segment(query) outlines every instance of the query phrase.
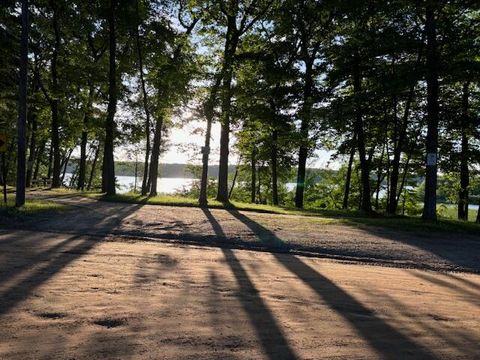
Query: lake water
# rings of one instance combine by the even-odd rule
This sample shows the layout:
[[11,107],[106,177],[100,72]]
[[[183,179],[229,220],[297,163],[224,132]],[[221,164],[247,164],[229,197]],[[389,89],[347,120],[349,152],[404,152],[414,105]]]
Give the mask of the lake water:
[[[199,181],[199,179],[187,178],[157,178],[157,189],[158,193],[173,194],[184,189],[189,189],[195,181]],[[135,182],[135,176],[116,176],[116,180],[118,185],[117,190],[118,193],[125,193],[129,191],[133,190]],[[294,183],[287,183],[286,186],[289,191],[294,191],[296,184]],[[141,189],[142,178],[138,176],[137,181],[137,190]],[[71,174],[66,172],[65,177],[65,183],[68,184],[71,176]]]
[[[187,178],[157,178],[157,189],[158,193],[172,194],[176,192],[180,191],[184,189],[189,189],[195,181],[199,181],[197,179]],[[121,193],[128,192],[134,188],[135,181],[135,177],[131,176],[117,176],[117,184],[119,185],[118,192]],[[137,190],[141,188],[142,178],[137,178]]]
[[[172,194],[179,191],[183,190],[184,188],[189,189],[192,185],[198,179],[186,178],[157,178],[157,189],[159,193]],[[133,190],[135,182],[135,176],[116,176],[117,186],[118,184],[117,191],[119,193],[125,193],[129,191]],[[137,179],[137,190],[141,189],[142,179],[143,178],[139,177]],[[65,183],[68,184],[71,174],[67,173],[65,175]]]

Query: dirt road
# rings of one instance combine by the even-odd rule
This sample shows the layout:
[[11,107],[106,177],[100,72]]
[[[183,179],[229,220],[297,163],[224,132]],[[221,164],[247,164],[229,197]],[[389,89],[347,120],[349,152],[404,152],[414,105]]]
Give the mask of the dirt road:
[[[475,239],[464,239],[466,249],[458,250],[443,238],[435,248],[432,240],[415,237],[402,240],[405,235],[378,233],[296,217],[281,217],[264,214],[104,203],[87,200],[65,198],[75,209],[64,214],[4,225],[0,232],[0,359],[343,359],[480,359],[480,275],[467,273],[439,272],[397,267],[411,265],[418,260],[421,266],[442,269],[457,268],[476,269],[478,256]],[[309,253],[313,251],[349,261],[291,255],[288,251]],[[273,252],[237,249],[242,247]],[[384,266],[368,265],[367,260]]]
[[75,209],[65,214],[47,217],[40,221],[37,217],[33,222],[21,224],[21,228],[79,234],[106,235],[111,234],[121,237],[141,238],[152,241],[171,241],[195,244],[217,245],[238,248],[244,248],[320,256],[338,259],[368,262],[378,264],[436,270],[464,271],[480,273],[480,234],[476,236],[452,233],[448,234],[412,232],[401,232],[383,228],[368,226],[362,228],[338,224],[327,218],[316,217],[266,214],[233,210],[223,210],[162,206],[101,202],[76,196],[65,195],[61,196],[40,193],[41,197],[70,205]]
[[121,242],[94,236],[70,235],[28,231],[1,232],[0,237],[0,291],[1,297],[0,358],[5,359],[344,359],[480,359],[480,276],[471,274],[436,273],[418,270],[351,264],[284,254],[145,242]]

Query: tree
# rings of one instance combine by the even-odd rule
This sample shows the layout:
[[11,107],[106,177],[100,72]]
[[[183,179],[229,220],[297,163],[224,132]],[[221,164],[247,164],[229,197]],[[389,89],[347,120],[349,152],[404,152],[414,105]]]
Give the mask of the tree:
[[117,102],[117,73],[116,57],[117,45],[116,24],[115,13],[116,15],[117,0],[110,0],[107,15],[109,34],[109,76],[108,99],[108,105],[106,122],[102,174],[102,191],[109,195],[114,195],[116,191],[115,186],[114,149],[115,126],[115,117]]
[[26,129],[27,107],[27,87],[28,77],[27,73],[28,59],[28,5],[28,0],[23,0],[21,18],[22,25],[21,40],[20,63],[19,90],[18,117],[17,125],[18,135],[17,175],[16,192],[16,207],[22,207],[25,203],[26,167],[25,161],[26,157]]
[[434,2],[427,2],[425,10],[425,27],[427,44],[426,49],[426,70],[427,92],[427,124],[426,147],[426,172],[425,187],[424,208],[422,216],[424,220],[437,220],[436,207],[437,170],[438,142],[438,127],[439,117],[438,119],[439,107],[438,101],[439,95],[438,70],[438,57],[436,25],[437,7]]

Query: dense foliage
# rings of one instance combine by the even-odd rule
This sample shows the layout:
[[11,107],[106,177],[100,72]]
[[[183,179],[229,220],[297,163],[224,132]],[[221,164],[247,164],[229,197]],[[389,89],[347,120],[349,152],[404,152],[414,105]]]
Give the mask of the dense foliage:
[[[120,149],[144,163],[136,169],[142,179],[141,193],[156,196],[160,154],[169,146],[168,135],[176,119],[205,121],[205,147],[196,150],[203,164],[195,169],[200,180],[190,192],[204,205],[212,195],[222,202],[234,198],[253,202],[324,208],[358,208],[366,212],[374,211],[422,213],[425,219],[436,219],[437,200],[458,204],[458,219],[467,220],[469,203],[478,202],[480,53],[480,7],[476,1],[443,0],[439,1],[247,0],[104,0],[98,1],[29,0],[29,26],[27,145],[26,187],[44,183],[54,188],[67,185],[84,191],[99,186],[107,193],[115,194],[115,153]],[[0,11],[0,128],[9,138],[5,172],[8,184],[16,182],[16,129],[19,59],[21,32],[21,1],[6,0]],[[320,149],[330,151],[337,170],[312,170],[307,166]],[[221,128],[218,160],[210,147],[212,124],[218,121]],[[218,177],[207,176],[210,163],[219,164]],[[73,169],[72,178],[66,183],[66,169]]]

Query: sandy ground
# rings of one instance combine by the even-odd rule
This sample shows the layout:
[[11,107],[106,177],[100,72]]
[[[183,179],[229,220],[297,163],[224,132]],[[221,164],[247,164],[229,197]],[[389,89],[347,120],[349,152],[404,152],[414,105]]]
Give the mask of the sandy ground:
[[[409,236],[376,230],[362,230],[299,217],[199,209],[104,203],[83,199],[66,197],[62,200],[73,206],[73,210],[61,215],[38,218],[33,222],[3,224],[0,230],[0,359],[346,359],[480,359],[480,275],[473,274],[478,268],[478,241],[474,238],[431,238],[420,235]],[[323,258],[300,256],[302,252],[320,254]],[[404,267],[413,266],[443,270],[439,272]],[[465,269],[467,273],[444,271],[453,268]]]
[[480,275],[438,272],[341,263],[336,261],[262,252],[139,241],[117,241],[113,238],[20,231],[0,232],[0,317],[0,359],[341,359],[480,359]]

